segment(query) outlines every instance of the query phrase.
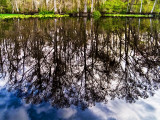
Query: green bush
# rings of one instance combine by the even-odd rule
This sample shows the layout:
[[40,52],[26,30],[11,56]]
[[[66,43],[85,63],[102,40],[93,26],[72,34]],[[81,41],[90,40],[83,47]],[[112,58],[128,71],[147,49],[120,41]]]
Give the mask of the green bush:
[[72,14],[77,13],[77,9],[72,9],[74,10],[66,10],[66,14]]
[[127,2],[123,2],[120,0],[106,0],[104,4],[104,8],[107,13],[125,13],[127,9]]
[[96,19],[101,17],[101,13],[98,11],[94,11],[93,13],[93,17],[96,18]]
[[38,13],[44,15],[47,14],[54,14],[54,12],[52,11],[47,11],[43,10],[45,11],[41,11]]
[[87,6],[87,12],[91,12],[91,7],[89,6]]

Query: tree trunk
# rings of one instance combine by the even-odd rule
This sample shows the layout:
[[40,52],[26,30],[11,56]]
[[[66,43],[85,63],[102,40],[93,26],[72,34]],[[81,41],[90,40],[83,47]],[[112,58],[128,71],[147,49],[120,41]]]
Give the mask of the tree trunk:
[[62,3],[63,5],[62,0],[60,0],[59,11],[60,15],[62,11]]
[[142,8],[143,0],[141,0],[141,2],[140,13],[142,12]]
[[45,0],[46,8],[48,10],[49,10],[48,7],[49,9],[48,4],[49,0]]
[[155,0],[153,7],[151,11],[152,14],[153,12],[153,11],[157,2],[157,0]]
[[130,11],[128,12],[134,12],[132,10],[134,2],[136,1],[134,0],[132,0],[131,3],[130,7]]
[[20,12],[19,11],[17,0],[15,0],[16,12]]
[[77,10],[77,16],[79,16],[80,8],[80,0],[76,0]]
[[54,0],[54,12],[57,13],[57,9],[56,0]]
[[127,11],[128,13],[129,11],[129,0],[128,0]]
[[84,13],[87,13],[87,0],[85,0],[84,3]]
[[91,5],[91,13],[93,13],[94,1],[92,0]]
[[36,5],[36,1],[34,0],[32,0],[32,11],[36,11],[37,9]]

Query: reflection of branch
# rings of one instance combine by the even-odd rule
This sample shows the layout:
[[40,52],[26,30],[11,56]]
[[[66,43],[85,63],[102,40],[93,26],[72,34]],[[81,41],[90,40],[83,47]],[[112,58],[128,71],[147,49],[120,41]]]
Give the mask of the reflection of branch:
[[[117,98],[124,99],[128,102],[133,102],[140,97],[145,98],[157,88],[159,84],[159,73],[157,66],[159,66],[158,58],[154,61],[150,58],[151,54],[147,55],[148,52],[144,53],[138,46],[137,37],[136,29],[132,30],[131,24],[127,27],[127,21],[125,28],[114,31],[101,32],[101,30],[97,23],[92,33],[87,31],[87,23],[85,23],[85,28],[81,22],[80,27],[79,27],[71,25],[66,28],[62,25],[64,30],[63,31],[60,25],[58,28],[58,20],[54,32],[54,36],[47,34],[49,40],[46,40],[42,35],[46,34],[46,30],[50,33],[49,27],[43,25],[41,29],[37,27],[37,31],[41,31],[42,36],[34,30],[35,38],[31,37],[27,38],[23,46],[24,42],[20,42],[18,46],[19,47],[17,51],[23,51],[23,53],[16,52],[16,47],[15,42],[12,37],[4,45],[0,45],[2,48],[5,47],[6,51],[2,51],[0,60],[6,59],[2,66],[10,71],[8,73],[10,77],[9,87],[17,91],[18,94],[28,102],[37,104],[46,101],[59,108],[63,107],[67,107],[73,104],[84,109],[91,105],[93,105],[97,102],[102,102],[106,101],[110,98],[111,99]],[[154,44],[149,44],[147,49],[153,48]],[[143,73],[143,67],[147,68],[146,73]],[[136,44],[132,44],[132,38]],[[76,32],[71,32],[76,28]],[[29,31],[26,35],[31,35]],[[138,51],[139,55],[135,55]],[[11,65],[8,67],[8,62]],[[47,26],[50,23],[46,23]],[[154,54],[154,57],[158,56]],[[2,56],[4,54],[7,56]]]

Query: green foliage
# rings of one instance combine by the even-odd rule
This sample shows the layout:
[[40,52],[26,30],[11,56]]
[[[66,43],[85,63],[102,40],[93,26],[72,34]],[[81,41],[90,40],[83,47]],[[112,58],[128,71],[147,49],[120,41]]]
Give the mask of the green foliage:
[[103,16],[112,17],[139,17],[137,18],[144,17],[153,17],[153,15],[148,15],[134,14],[106,14]]
[[87,6],[87,12],[91,12],[91,7],[89,6]]
[[100,12],[106,12],[106,9],[105,4],[102,3],[102,5],[101,3],[98,9]]
[[122,13],[126,12],[127,8],[127,2],[123,2],[120,0],[106,0],[104,6],[103,4],[103,8],[107,11],[105,12],[112,13]]
[[43,10],[45,11],[41,11],[38,13],[44,15],[49,14],[54,14],[54,11],[49,11]]
[[[114,19],[110,17],[111,18],[104,19],[100,19],[102,20],[98,23],[100,23],[100,27],[102,27],[105,31],[109,32],[118,31],[124,31],[125,29],[125,20],[124,19],[126,18],[114,18]],[[122,22],[119,22],[120,21]],[[101,24],[102,23],[104,24]]]
[[7,0],[0,0],[0,13],[11,13],[12,11],[12,9],[11,2]]
[[103,19],[98,19],[100,20],[99,22],[100,28],[101,28],[107,32],[108,33],[112,33],[117,31],[118,33],[123,32],[125,32],[125,26],[127,25],[129,29],[129,27],[138,28],[139,26],[139,31],[141,31],[143,33],[147,32],[151,32],[151,23],[152,25],[152,31],[157,30],[155,29],[160,28],[159,19],[151,19],[153,20],[147,19],[140,19],[140,23],[139,20],[139,19],[132,18],[128,19],[121,17],[117,17],[113,19],[114,18],[110,17]]
[[30,15],[18,14],[0,14],[0,19],[5,19],[18,18],[22,19],[33,18],[51,18],[58,17],[56,18],[61,17],[66,17],[69,15],[63,15],[55,14],[57,15],[53,14],[47,14],[43,15],[43,14],[34,15]]
[[93,17],[96,19],[100,18],[101,17],[101,13],[98,11],[94,11],[93,13]]
[[74,10],[68,10],[67,9],[66,14],[72,14],[77,13],[77,9],[72,9]]
[[[47,5],[45,1],[46,0],[38,0],[40,4],[36,4],[32,1],[34,0],[0,0],[0,13],[13,13],[11,12],[20,13],[29,13],[38,12],[43,15],[48,14],[53,14],[54,8],[53,0],[49,0]],[[97,10],[101,12],[114,13],[123,13],[123,14],[127,12],[127,7],[129,11],[135,13],[139,13],[140,11],[141,4],[141,0],[129,0],[129,2],[128,4],[128,0],[94,0],[94,10]],[[72,0],[72,1],[59,2],[61,1],[57,0],[57,9],[58,11],[62,11],[64,13],[77,13],[77,9],[79,6],[79,11],[82,12],[84,11],[84,0],[76,1]],[[143,0],[142,9],[142,13],[150,13],[153,7],[155,0]],[[153,12],[159,13],[160,11],[160,1],[157,0],[157,2],[155,8]],[[91,0],[87,0],[87,11],[90,12],[91,10],[91,4],[92,4]]]

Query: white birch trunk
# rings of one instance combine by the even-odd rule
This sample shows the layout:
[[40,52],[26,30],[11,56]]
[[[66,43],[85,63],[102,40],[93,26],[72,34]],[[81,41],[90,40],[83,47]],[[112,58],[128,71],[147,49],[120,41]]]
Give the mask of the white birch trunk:
[[77,12],[79,13],[80,6],[80,2],[81,1],[77,0]]
[[87,13],[87,0],[85,0],[84,3],[84,13]]
[[151,11],[152,14],[155,7],[157,0],[155,0],[153,7]]
[[57,13],[57,9],[56,0],[54,0],[54,12]]
[[91,7],[91,13],[93,13],[94,1],[92,0]]
[[49,6],[48,8],[48,4],[49,0],[44,1],[46,2],[46,7],[48,11]]
[[142,12],[142,8],[143,0],[141,0],[141,2],[140,13]]
[[16,11],[19,12],[19,10],[17,0],[15,0]]

